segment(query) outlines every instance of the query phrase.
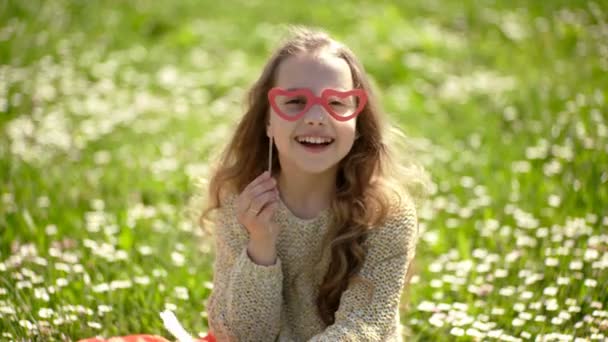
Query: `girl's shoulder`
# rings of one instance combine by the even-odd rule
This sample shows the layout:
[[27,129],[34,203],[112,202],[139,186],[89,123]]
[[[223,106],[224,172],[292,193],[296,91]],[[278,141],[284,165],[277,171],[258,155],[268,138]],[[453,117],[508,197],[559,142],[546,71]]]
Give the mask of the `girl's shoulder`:
[[371,242],[379,240],[395,242],[399,244],[408,242],[418,235],[418,221],[415,203],[412,198],[406,195],[400,197],[395,195],[389,206],[387,217],[378,226],[371,230],[370,234]]
[[220,203],[216,214],[217,214],[215,222],[215,232],[220,237],[227,240],[240,243],[244,241],[248,238],[248,234],[246,228],[238,221],[236,209],[237,209],[236,200],[238,198],[238,194],[232,193],[227,193],[220,197]]
[[236,193],[232,192],[225,192],[220,195],[220,206],[233,206],[238,196]]
[[402,220],[405,218],[416,218],[417,214],[416,207],[414,200],[409,194],[405,193],[393,193],[390,197],[388,220]]
[[217,223],[227,224],[228,223],[234,223],[230,220],[235,216],[236,210],[236,200],[238,195],[233,192],[219,191],[216,198],[214,200],[214,209],[212,213],[215,224],[217,227]]

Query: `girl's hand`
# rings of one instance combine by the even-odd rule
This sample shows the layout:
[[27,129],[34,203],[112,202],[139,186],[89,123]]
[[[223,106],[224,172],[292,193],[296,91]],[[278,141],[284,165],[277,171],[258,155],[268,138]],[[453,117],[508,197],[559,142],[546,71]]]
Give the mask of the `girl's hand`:
[[266,171],[250,183],[238,197],[236,200],[237,218],[240,223],[245,226],[250,235],[250,240],[260,243],[275,243],[279,233],[278,225],[272,221],[272,217],[278,206],[278,191],[276,187],[276,180]]

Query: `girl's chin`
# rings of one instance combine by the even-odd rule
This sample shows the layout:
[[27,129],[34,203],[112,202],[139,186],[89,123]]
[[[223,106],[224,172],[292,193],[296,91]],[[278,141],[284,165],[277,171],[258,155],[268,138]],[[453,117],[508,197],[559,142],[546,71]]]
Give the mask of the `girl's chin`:
[[[292,160],[296,168],[307,174],[321,175],[336,167],[339,160],[334,160],[334,156],[323,156],[323,154],[301,154],[293,154]],[[295,157],[298,156],[296,161]]]

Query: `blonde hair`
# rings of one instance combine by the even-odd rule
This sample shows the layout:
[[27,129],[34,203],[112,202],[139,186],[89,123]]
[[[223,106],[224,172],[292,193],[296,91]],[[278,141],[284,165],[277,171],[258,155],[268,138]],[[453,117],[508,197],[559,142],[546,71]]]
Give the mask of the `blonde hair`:
[[[201,182],[204,208],[196,211],[200,225],[209,235],[214,233],[206,228],[209,214],[220,206],[224,196],[230,193],[240,194],[248,184],[266,169],[269,155],[268,148],[269,143],[265,128],[270,113],[267,93],[274,84],[278,67],[285,58],[296,54],[318,52],[329,53],[345,60],[349,65],[353,79],[354,88],[363,88],[368,94],[368,102],[357,118],[356,128],[360,135],[355,141],[350,152],[339,163],[339,169],[336,179],[336,195],[331,204],[333,220],[324,239],[323,250],[331,247],[331,260],[329,268],[319,289],[317,307],[320,317],[328,326],[334,322],[341,295],[351,281],[359,280],[357,274],[364,262],[366,253],[363,243],[369,230],[382,224],[405,199],[411,200],[419,207],[426,195],[430,180],[424,169],[414,159],[404,133],[382,115],[373,90],[362,65],[349,48],[333,39],[324,31],[301,26],[291,26],[288,37],[272,55],[266,64],[259,78],[247,93],[247,108],[227,146],[213,159],[208,184]],[[273,145],[272,173],[280,171],[276,148]]]

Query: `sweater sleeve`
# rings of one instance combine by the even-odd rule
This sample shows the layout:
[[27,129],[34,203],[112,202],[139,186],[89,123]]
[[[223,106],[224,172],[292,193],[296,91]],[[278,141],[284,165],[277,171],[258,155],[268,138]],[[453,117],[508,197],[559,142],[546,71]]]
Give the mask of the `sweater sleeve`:
[[323,332],[312,337],[308,342],[331,341],[384,341],[395,335],[399,335],[398,314],[400,299],[405,283],[405,279],[408,268],[415,255],[415,250],[418,238],[418,223],[414,205],[411,201],[381,227],[371,232],[365,243],[368,247],[368,252],[359,276],[363,278],[364,282],[352,282],[342,294],[339,307],[335,314],[335,322],[326,328]]
[[213,283],[213,290],[209,297],[207,306],[208,320],[210,331],[219,341],[273,341],[279,333],[280,325],[280,313],[282,302],[282,288],[283,276],[281,266],[281,260],[277,257],[276,263],[270,266],[258,265],[251,260],[247,252],[247,244],[249,240],[248,231],[236,219],[234,200],[236,196],[232,195],[218,211],[215,228],[215,251]]

